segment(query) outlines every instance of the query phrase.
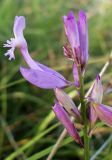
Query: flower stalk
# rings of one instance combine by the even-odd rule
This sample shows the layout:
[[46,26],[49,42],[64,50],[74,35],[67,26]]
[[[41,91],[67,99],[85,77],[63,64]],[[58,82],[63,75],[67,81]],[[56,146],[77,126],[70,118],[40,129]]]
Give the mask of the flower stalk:
[[[23,32],[25,28],[25,18],[22,16],[16,16],[15,18],[13,30],[14,34],[14,38],[7,40],[4,46],[9,48],[5,55],[5,56],[9,56],[9,60],[15,59],[14,52],[16,48],[19,48],[22,55],[28,67],[20,67],[20,71],[23,77],[32,84],[38,87],[45,89],[53,89],[55,93],[56,97],[55,103],[53,107],[52,107],[54,112],[56,116],[62,124],[66,129],[71,137],[82,147],[84,147],[84,160],[90,160],[89,151],[89,138],[88,133],[94,126],[97,119],[99,119],[112,128],[112,107],[102,104],[103,92],[103,87],[101,81],[100,75],[105,74],[104,73],[110,62],[110,61],[105,64],[105,66],[100,74],[96,76],[96,79],[93,85],[85,96],[84,89],[84,83],[83,79],[85,71],[86,66],[88,61],[88,31],[87,20],[86,15],[84,11],[79,11],[78,21],[76,21],[74,14],[71,10],[68,15],[63,17],[64,23],[65,32],[68,40],[68,44],[64,46],[64,53],[65,57],[73,61],[73,73],[74,81],[73,83],[65,79],[61,74],[50,68],[32,59],[29,53],[28,48],[27,42],[24,37]],[[74,85],[78,92],[81,104],[81,113],[72,100],[64,91],[64,88],[69,86]],[[72,115],[76,121],[78,120],[81,124],[81,126],[83,121],[83,126],[84,146],[80,136],[73,122],[70,118]],[[58,147],[66,132],[64,132],[58,142],[55,146]],[[56,147],[51,154],[48,158],[52,158],[56,151]],[[87,101],[88,107],[86,104]],[[86,102],[85,100],[86,97]]]
[[84,158],[85,160],[89,160],[89,144],[88,129],[88,122],[86,112],[87,114],[87,109],[86,104],[84,100],[84,85],[83,76],[81,72],[81,66],[79,65],[77,66],[78,70],[79,77],[80,89],[79,87],[80,93],[80,97],[81,109],[81,113],[84,125],[83,131],[84,139]]

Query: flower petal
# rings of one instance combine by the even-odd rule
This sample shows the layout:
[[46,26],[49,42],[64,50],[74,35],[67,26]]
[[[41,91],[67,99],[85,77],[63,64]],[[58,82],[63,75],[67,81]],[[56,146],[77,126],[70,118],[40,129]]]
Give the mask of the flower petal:
[[90,99],[97,103],[101,103],[102,102],[103,94],[103,88],[100,77],[101,76],[97,75],[95,82],[90,95]]
[[50,68],[45,65],[42,64],[37,61],[33,60],[30,55],[27,49],[28,48],[22,48],[20,49],[24,59],[27,64],[31,69],[44,71],[50,73],[51,73],[56,76],[60,78],[61,79],[65,80],[65,79],[61,74]]
[[23,77],[32,84],[37,86],[41,88],[49,89],[62,88],[68,85],[68,81],[67,81],[64,79],[62,79],[53,74],[49,72],[43,71],[36,69],[37,70],[33,69],[32,69],[21,67],[20,66],[20,71]]
[[16,48],[12,48],[10,49],[3,55],[8,56],[9,56],[9,60],[15,59],[14,51],[15,49]]
[[13,30],[15,38],[16,37],[19,37],[22,33],[23,35],[23,31],[25,28],[25,18],[22,16],[16,16],[14,21],[14,25]]
[[67,113],[63,108],[64,107],[60,106],[61,105],[57,102],[56,102],[53,108],[53,110],[57,117],[65,127],[70,135],[72,136],[74,140],[82,146],[83,146],[83,144],[79,135],[75,127],[74,128],[74,124],[71,122]]
[[59,78],[64,80],[65,82],[65,78],[58,72],[57,72],[54,70],[48,67],[47,66],[40,63],[36,61],[35,61],[39,68],[40,67],[42,71],[43,69],[43,71],[51,73],[56,76],[59,77]]
[[16,16],[15,18],[13,30],[15,38],[14,36],[14,38],[10,38],[10,40],[7,40],[5,44],[4,43],[4,47],[7,47],[11,49],[7,51],[5,55],[5,56],[7,55],[9,56],[9,60],[14,59],[15,59],[14,52],[15,48],[19,48],[21,50],[28,50],[27,45],[27,43],[23,35],[23,31],[25,27],[25,18],[22,16]]
[[80,42],[81,56],[81,64],[82,68],[85,68],[86,63],[87,65],[88,57],[88,29],[86,17],[85,12],[81,10],[79,13],[78,22],[78,26],[79,36]]
[[68,14],[68,16],[63,16],[64,24],[65,31],[70,44],[71,44],[71,46],[74,52],[74,48],[78,48],[79,46],[79,37],[77,25],[74,14],[71,10]]
[[89,116],[91,128],[93,127],[98,117],[96,112],[92,104],[92,102],[89,107]]
[[80,86],[79,82],[78,69],[76,64],[74,62],[73,67],[73,74],[75,86],[78,87]]
[[101,120],[107,125],[111,127],[112,127],[112,107],[107,106],[102,104],[95,104],[95,107],[94,107],[97,114],[100,120]]
[[76,118],[81,118],[80,115],[80,111],[79,113],[78,109],[72,100],[62,89],[56,88],[55,91],[56,97],[59,102],[59,104],[60,102],[63,107],[64,107],[67,112]]

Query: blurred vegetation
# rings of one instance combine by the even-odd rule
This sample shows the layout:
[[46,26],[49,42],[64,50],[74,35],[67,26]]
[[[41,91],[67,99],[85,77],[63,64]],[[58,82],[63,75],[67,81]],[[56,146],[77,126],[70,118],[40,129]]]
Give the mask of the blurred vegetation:
[[[24,63],[20,54],[19,51],[16,51],[16,60],[11,62],[3,56],[7,49],[3,49],[3,43],[8,39],[13,36],[12,30],[14,18],[17,15],[23,15],[26,19],[26,28],[24,34],[27,40],[31,56],[36,60],[57,70],[65,76],[69,80],[73,81],[72,70],[72,64],[64,58],[62,47],[66,40],[65,37],[63,26],[62,16],[68,13],[69,10],[73,10],[76,16],[79,10],[83,9],[87,12],[89,29],[89,49],[90,57],[85,80],[86,83],[85,88],[86,91],[88,89],[92,81],[100,70],[108,58],[111,49],[112,41],[112,1],[110,0],[92,0],[94,1],[86,0],[56,0],[0,0],[0,69],[1,67],[0,76],[0,160],[24,159],[35,160],[40,159],[44,160],[59,136],[63,128],[58,122],[51,110],[51,108],[54,102],[54,95],[53,91],[40,89],[30,84],[23,79],[19,71],[19,66]],[[83,159],[83,151],[72,140],[68,135],[62,144],[62,149],[61,147],[53,160],[63,159],[61,160],[75,159]],[[91,145],[92,154],[94,154],[97,150],[105,141],[111,132],[112,130],[106,128],[103,133],[98,133],[92,138]],[[105,158],[105,160],[111,160],[112,156],[112,142],[99,156],[98,160]],[[109,84],[112,84],[111,67],[110,67],[102,79],[105,87]],[[78,105],[75,89],[71,87],[65,90],[67,91]],[[112,106],[112,94],[105,96],[104,101],[105,104]]]

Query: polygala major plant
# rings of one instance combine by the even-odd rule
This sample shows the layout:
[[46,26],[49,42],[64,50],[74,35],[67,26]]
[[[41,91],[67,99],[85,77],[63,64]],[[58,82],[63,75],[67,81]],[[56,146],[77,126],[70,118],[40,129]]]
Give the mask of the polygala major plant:
[[[54,106],[52,107],[54,112],[56,116],[59,120],[64,126],[75,141],[77,143],[84,149],[84,159],[89,160],[90,157],[89,152],[89,139],[90,133],[94,127],[97,119],[99,119],[109,126],[112,126],[112,108],[103,104],[102,103],[103,92],[103,88],[99,74],[96,77],[96,79],[90,94],[85,100],[84,89],[84,85],[83,81],[86,67],[88,60],[88,29],[87,20],[85,12],[81,10],[79,13],[77,22],[72,10],[69,12],[67,16],[63,16],[64,26],[66,36],[68,40],[66,44],[64,45],[63,49],[65,57],[69,60],[72,60],[73,64],[73,72],[74,82],[71,82],[65,79],[61,74],[50,68],[32,59],[28,51],[28,46],[23,34],[23,30],[25,29],[25,18],[22,16],[16,16],[14,22],[13,33],[14,31],[14,37],[7,41],[4,45],[4,47],[8,47],[9,49],[5,54],[5,56],[9,56],[9,60],[15,59],[14,51],[18,47],[24,59],[28,66],[27,68],[21,66],[20,71],[23,77],[29,82],[38,87],[46,89],[53,89],[56,97]],[[81,105],[80,111],[75,104],[69,96],[64,92],[64,88],[70,86],[73,85],[77,91],[80,99]],[[76,128],[75,124],[71,121],[70,116],[73,116],[77,122],[81,124],[83,129],[83,141],[78,132]]]

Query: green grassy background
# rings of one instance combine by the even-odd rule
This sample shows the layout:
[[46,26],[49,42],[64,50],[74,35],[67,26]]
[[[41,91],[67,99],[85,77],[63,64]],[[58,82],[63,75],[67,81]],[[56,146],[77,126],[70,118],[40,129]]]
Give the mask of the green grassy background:
[[[66,41],[63,26],[62,16],[68,13],[69,10],[73,10],[76,16],[77,16],[79,10],[84,9],[88,15],[89,35],[89,49],[90,57],[85,80],[85,90],[88,89],[92,81],[100,70],[108,58],[111,49],[112,41],[112,4],[111,0],[103,1],[105,0],[92,0],[94,1],[86,0],[47,0],[0,0],[0,160],[8,159],[9,160],[17,159],[21,160],[25,159],[34,160],[40,159],[44,160],[47,156],[60,134],[63,128],[58,122],[51,110],[51,108],[54,103],[54,95],[53,91],[40,89],[30,84],[23,79],[19,71],[19,66],[24,64],[22,57],[19,51],[16,51],[16,60],[9,62],[7,58],[3,56],[6,51],[3,47],[3,43],[13,35],[12,29],[15,15],[23,15],[26,19],[26,28],[24,34],[27,40],[30,54],[36,60],[53,68],[63,74],[69,80],[73,81],[71,63],[64,58],[62,49],[63,45]],[[63,144],[62,142],[63,147],[59,149],[54,159],[55,160],[61,160],[83,159],[83,150],[67,136]],[[107,133],[99,133],[93,136],[91,144],[91,155],[95,153],[100,146],[105,142],[111,131]],[[98,160],[105,158],[105,160],[111,160],[112,154],[111,149],[112,145],[110,144],[99,156]],[[102,79],[105,86],[112,83],[111,80],[111,66]],[[76,94],[73,87],[66,89],[67,91],[78,105],[77,97],[75,98]],[[104,97],[104,103],[108,105],[112,105],[111,94]]]

